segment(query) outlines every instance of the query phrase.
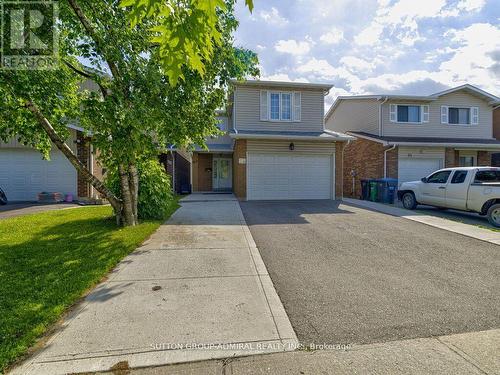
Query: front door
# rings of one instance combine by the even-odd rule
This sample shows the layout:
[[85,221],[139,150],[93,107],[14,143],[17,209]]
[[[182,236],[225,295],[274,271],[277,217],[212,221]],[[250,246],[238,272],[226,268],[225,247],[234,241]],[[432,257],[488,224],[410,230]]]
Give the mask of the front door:
[[232,190],[232,159],[224,158],[213,158],[213,171],[212,175],[213,181],[213,191],[228,191]]

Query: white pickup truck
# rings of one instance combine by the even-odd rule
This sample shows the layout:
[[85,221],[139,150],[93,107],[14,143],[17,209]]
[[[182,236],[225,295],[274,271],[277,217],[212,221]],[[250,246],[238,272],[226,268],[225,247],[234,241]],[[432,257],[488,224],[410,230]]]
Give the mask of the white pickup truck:
[[438,170],[427,177],[422,178],[421,181],[405,182],[398,189],[398,197],[402,202],[404,207],[408,209],[414,209],[420,204],[433,206],[444,209],[448,208],[463,211],[475,212],[487,217],[490,223],[496,227],[500,227],[500,168],[486,167],[464,167],[462,168],[450,168]]

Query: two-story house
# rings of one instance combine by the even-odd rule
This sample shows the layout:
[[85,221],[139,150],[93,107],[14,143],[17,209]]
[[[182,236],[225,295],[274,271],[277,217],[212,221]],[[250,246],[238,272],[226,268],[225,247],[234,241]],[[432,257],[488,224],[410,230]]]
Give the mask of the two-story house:
[[500,141],[493,137],[493,108],[500,103],[500,98],[468,84],[428,96],[392,95],[373,95],[342,97],[337,98],[325,117],[326,129],[347,133],[358,138],[346,145],[344,157],[344,196],[360,197],[361,193],[360,180],[371,178],[397,178],[400,183],[407,181],[418,180],[441,168],[461,166],[490,166],[492,154],[500,151]]
[[324,129],[324,97],[329,91],[332,85],[319,84],[261,81],[250,81],[234,82],[229,106],[225,115],[220,114],[220,128],[226,133],[221,137],[207,140],[208,150],[198,149],[191,154],[191,178],[193,191],[232,191],[240,199],[254,200],[295,199],[332,199],[341,195],[342,179],[342,145],[354,137]]

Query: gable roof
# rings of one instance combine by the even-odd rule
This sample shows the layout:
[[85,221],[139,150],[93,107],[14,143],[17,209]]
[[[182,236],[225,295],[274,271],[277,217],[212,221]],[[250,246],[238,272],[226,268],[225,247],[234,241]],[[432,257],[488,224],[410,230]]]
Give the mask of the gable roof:
[[474,95],[482,98],[489,102],[487,103],[491,105],[500,104],[500,98],[487,92],[472,85],[468,84],[465,84],[460,86],[439,92],[432,95],[430,95],[437,98],[454,92],[461,91],[466,91]]
[[440,97],[458,91],[466,91],[471,94],[479,97],[488,102],[488,104],[493,106],[500,105],[500,98],[474,86],[469,84],[465,84],[460,86],[439,92],[428,96],[412,95],[403,95],[391,94],[387,95],[383,94],[373,95],[363,95],[343,96],[339,96],[332,105],[325,116],[325,121],[328,120],[335,109],[343,100],[361,99],[390,100],[389,99],[419,101],[428,102],[437,100]]
[[238,86],[255,86],[278,87],[292,87],[310,89],[320,89],[327,93],[334,86],[331,84],[326,84],[303,82],[293,82],[277,81],[255,80],[244,80],[242,81],[232,80],[231,83]]

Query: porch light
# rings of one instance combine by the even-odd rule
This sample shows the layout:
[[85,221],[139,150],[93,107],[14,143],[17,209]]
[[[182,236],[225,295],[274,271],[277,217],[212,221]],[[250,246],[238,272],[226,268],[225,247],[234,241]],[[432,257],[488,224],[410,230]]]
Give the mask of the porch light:
[[289,150],[292,151],[294,150],[294,143],[293,142],[289,144]]

